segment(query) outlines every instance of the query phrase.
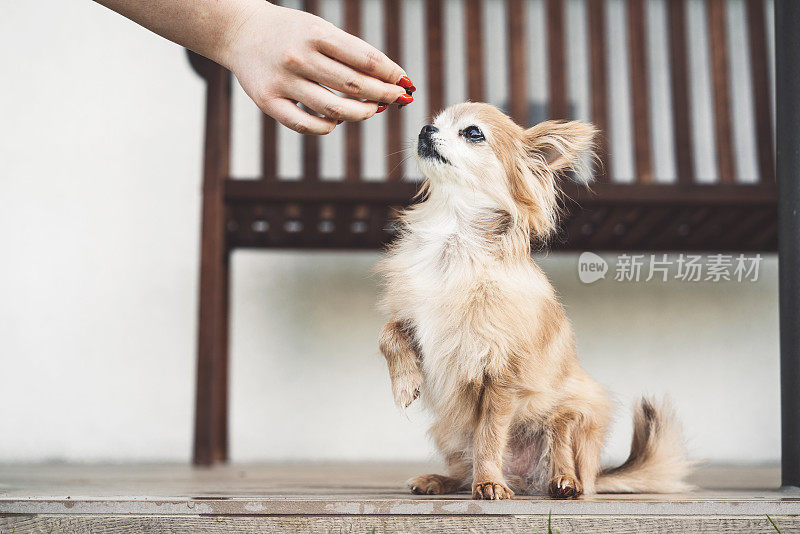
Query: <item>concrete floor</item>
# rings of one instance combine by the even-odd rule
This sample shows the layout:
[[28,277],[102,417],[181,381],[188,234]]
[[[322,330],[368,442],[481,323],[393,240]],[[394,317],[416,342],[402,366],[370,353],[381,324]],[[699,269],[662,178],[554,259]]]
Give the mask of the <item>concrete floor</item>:
[[[546,530],[546,516],[551,513],[560,531],[668,532],[678,529],[688,532],[774,532],[765,515],[776,518],[783,532],[800,531],[800,493],[780,492],[778,466],[708,466],[699,468],[691,481],[699,487],[696,492],[674,495],[604,495],[559,502],[538,496],[498,502],[472,501],[467,493],[444,497],[410,495],[402,484],[411,475],[437,471],[436,466],[413,464],[303,464],[233,465],[210,468],[194,468],[183,465],[90,465],[68,464],[0,465],[0,531],[48,531],[90,532],[127,530],[168,531],[214,531],[214,525],[225,531],[356,531],[395,532],[453,532],[463,523],[474,530],[489,532]],[[217,517],[217,523],[202,524],[210,517]]]

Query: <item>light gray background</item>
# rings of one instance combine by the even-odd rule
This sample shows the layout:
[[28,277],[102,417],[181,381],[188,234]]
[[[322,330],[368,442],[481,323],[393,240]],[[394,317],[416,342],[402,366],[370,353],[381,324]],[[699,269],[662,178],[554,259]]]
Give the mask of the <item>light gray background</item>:
[[[30,0],[2,3],[0,24],[0,276],[0,460],[189,460],[193,413],[203,84],[190,70],[182,50],[91,2]],[[375,343],[382,319],[375,310],[376,280],[370,271],[378,253],[310,253],[237,251],[233,260],[232,395],[231,453],[234,461],[289,459],[425,459],[431,455],[423,413],[412,407],[404,417],[392,404],[387,374]],[[561,295],[575,327],[582,361],[591,373],[614,393],[621,406],[607,455],[613,460],[625,456],[629,435],[629,405],[639,393],[670,394],[685,425],[693,457],[719,461],[765,461],[779,458],[777,265],[774,257],[766,257],[758,283],[617,283],[606,279],[588,287],[577,281],[577,254],[554,254],[540,259]],[[648,3],[656,171],[659,180],[674,180],[663,0]],[[692,54],[692,91],[698,176],[715,180],[704,10],[699,1],[691,0],[688,9]],[[623,3],[608,2],[610,40],[613,165],[620,181],[632,176]],[[737,167],[745,180],[755,173],[743,1],[729,2]],[[416,104],[403,109],[409,145],[426,118],[421,0],[410,0],[405,21],[407,70],[420,88]],[[568,2],[569,87],[577,117],[589,116],[584,1]],[[258,113],[239,90],[235,98],[234,172],[245,177],[258,175]],[[501,105],[505,99],[503,5],[497,0],[486,0],[488,100]],[[542,0],[529,0],[528,32],[531,96],[541,101],[546,97],[546,56]],[[447,1],[448,102],[463,100],[463,13],[458,0]],[[365,123],[364,173],[377,178],[385,172],[384,147],[384,116]],[[289,179],[299,172],[299,144],[294,134],[281,130],[280,173]],[[341,176],[343,136],[340,131],[322,141],[325,177]],[[381,46],[379,2],[365,0],[364,29],[368,40]],[[340,2],[324,0],[324,16],[338,22]],[[411,178],[417,173],[410,159],[405,168]]]

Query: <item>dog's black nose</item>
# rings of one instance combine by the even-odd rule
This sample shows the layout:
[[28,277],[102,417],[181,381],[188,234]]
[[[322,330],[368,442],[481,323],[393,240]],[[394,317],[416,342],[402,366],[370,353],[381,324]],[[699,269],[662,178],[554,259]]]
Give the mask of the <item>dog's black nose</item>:
[[425,125],[421,130],[419,136],[421,138],[428,138],[433,134],[439,131],[435,126],[431,125]]

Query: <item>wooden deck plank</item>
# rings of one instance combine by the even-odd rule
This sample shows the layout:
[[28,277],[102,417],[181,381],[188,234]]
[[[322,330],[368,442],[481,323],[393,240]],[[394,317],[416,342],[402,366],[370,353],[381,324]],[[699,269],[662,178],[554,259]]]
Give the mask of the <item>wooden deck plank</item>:
[[[41,516],[0,518],[0,528],[5,532],[43,532],[83,534],[102,532],[187,533],[205,532],[214,533],[291,532],[361,532],[378,534],[400,532],[411,534],[451,534],[455,532],[504,533],[513,532],[547,532],[548,517],[544,515],[536,516],[453,516],[407,517],[401,516],[377,517],[368,515],[307,517],[292,515],[277,516],[231,517],[204,517],[92,516]],[[559,516],[552,517],[553,531],[564,533],[594,533],[639,534],[671,532],[692,533],[712,532],[717,533],[775,533],[766,517],[713,517],[705,516],[666,518],[638,517],[605,517]],[[786,532],[794,532],[800,525],[800,519],[792,516],[776,516],[772,518]]]
[[472,501],[468,493],[444,496],[413,496],[404,487],[404,480],[415,474],[440,471],[439,465],[400,463],[311,463],[224,465],[208,468],[164,464],[148,465],[26,464],[0,465],[0,529],[4,532],[132,532],[399,532],[440,533],[467,530],[474,532],[546,532],[548,514],[552,514],[553,528],[563,532],[772,532],[764,514],[769,514],[787,533],[800,526],[800,495],[778,491],[780,466],[706,466],[699,468],[690,481],[704,488],[695,492],[673,495],[606,495],[586,497],[573,501],[553,500],[543,496],[522,496],[510,501]]

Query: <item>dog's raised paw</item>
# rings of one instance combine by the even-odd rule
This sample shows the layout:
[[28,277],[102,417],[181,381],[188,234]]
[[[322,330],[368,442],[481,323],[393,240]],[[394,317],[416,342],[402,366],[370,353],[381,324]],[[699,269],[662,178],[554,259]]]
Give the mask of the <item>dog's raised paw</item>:
[[473,488],[472,495],[473,499],[484,500],[499,500],[514,499],[514,492],[502,483],[489,481],[487,482],[477,482],[473,484]]
[[573,499],[579,497],[583,492],[583,488],[581,482],[572,476],[566,475],[558,475],[550,480],[548,486],[548,492],[551,497],[558,499]]
[[423,379],[422,374],[417,370],[396,376],[392,380],[392,387],[395,401],[398,406],[402,408],[406,408],[415,400],[419,397]]
[[438,495],[448,493],[455,493],[458,489],[458,482],[456,479],[442,475],[434,474],[427,474],[414,477],[408,480],[407,484],[412,493],[420,495]]

